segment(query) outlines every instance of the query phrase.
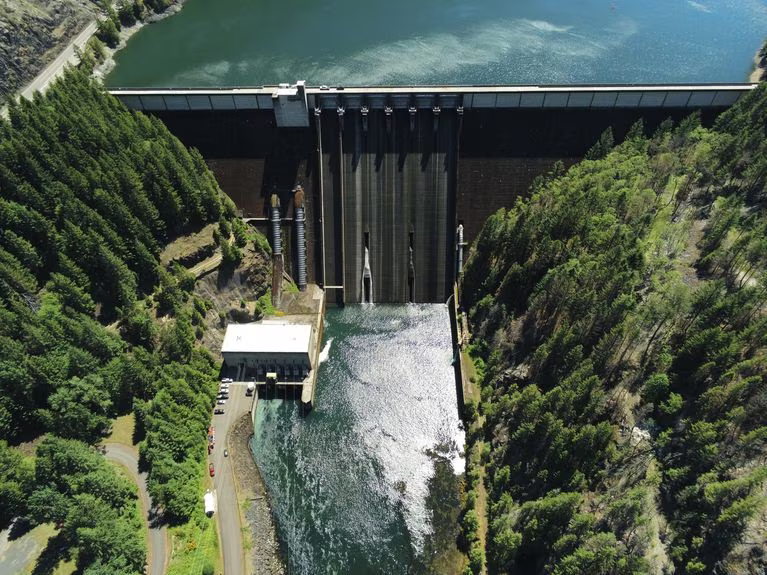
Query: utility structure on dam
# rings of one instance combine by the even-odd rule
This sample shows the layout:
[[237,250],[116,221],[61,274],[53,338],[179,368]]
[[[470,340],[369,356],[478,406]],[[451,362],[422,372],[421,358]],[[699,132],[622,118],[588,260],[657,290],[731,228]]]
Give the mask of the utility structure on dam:
[[314,282],[326,288],[331,303],[445,302],[462,267],[465,246],[475,238],[486,218],[500,207],[511,207],[518,196],[526,194],[535,177],[549,172],[558,160],[568,166],[583,157],[608,126],[618,142],[639,118],[648,132],[668,117],[677,121],[698,110],[705,125],[751,90],[755,84],[726,85],[410,87],[307,88],[302,82],[274,87],[184,90],[112,90],[129,107],[158,115],[185,144],[199,148],[224,190],[247,217],[273,235],[272,242],[281,252],[279,264],[300,283]]

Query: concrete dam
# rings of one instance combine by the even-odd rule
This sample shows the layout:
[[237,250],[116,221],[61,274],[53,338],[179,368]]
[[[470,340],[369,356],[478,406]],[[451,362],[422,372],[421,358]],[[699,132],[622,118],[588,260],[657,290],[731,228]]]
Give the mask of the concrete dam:
[[[667,117],[677,121],[698,110],[705,125],[753,88],[754,84],[670,86],[555,86],[308,88],[301,83],[276,87],[190,90],[112,90],[129,107],[157,115],[182,142],[199,149],[221,185],[243,214],[267,233],[274,194],[278,198],[285,269],[295,280],[299,265],[305,261],[305,276],[327,289],[330,303],[445,302],[461,266],[463,247],[475,238],[486,218],[500,207],[512,207],[516,197],[526,194],[532,181],[560,160],[567,166],[581,159],[606,128],[611,127],[618,142],[639,118],[649,133]],[[301,190],[301,231],[297,229],[294,197],[298,186]],[[295,239],[305,231],[303,246]]]

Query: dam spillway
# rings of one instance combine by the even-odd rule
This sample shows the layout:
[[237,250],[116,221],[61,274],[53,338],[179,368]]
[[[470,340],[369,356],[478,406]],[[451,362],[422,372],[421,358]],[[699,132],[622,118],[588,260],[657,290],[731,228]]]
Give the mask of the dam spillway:
[[[324,276],[328,285],[343,286],[344,302],[364,302],[363,279],[366,248],[369,255],[372,301],[377,303],[398,302],[437,302],[446,300],[453,269],[448,263],[455,186],[456,112],[435,113],[430,109],[405,113],[370,109],[364,117],[361,113],[339,114],[336,109],[317,115],[321,140],[323,229],[321,235],[325,248]],[[411,247],[414,272],[411,293],[409,285]]]
[[[569,166],[581,158],[609,126],[618,142],[639,118],[649,133],[667,117],[677,121],[697,111],[706,125],[753,88],[754,84],[667,86],[554,86],[307,88],[301,83],[294,86],[192,90],[112,90],[127,106],[157,115],[186,144],[198,148],[221,184],[243,214],[266,232],[272,194],[280,199],[285,269],[295,278],[298,274],[300,249],[296,242],[294,192],[301,185],[305,195],[305,269],[309,280],[327,288],[330,303],[445,302],[457,270],[457,228],[462,224],[466,243],[473,241],[487,217],[501,207],[511,207],[538,175],[547,174],[558,160]],[[366,275],[371,293],[365,298]],[[368,250],[369,274],[364,264]]]

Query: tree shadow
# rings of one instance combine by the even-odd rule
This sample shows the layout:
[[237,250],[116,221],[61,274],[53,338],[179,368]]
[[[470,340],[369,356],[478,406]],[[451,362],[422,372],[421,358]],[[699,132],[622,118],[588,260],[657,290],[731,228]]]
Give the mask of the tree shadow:
[[168,523],[161,509],[153,508],[148,511],[147,518],[148,524],[151,529],[159,529],[169,524]]
[[11,522],[9,531],[8,536],[8,540],[11,541],[18,539],[26,534],[34,527],[28,519],[23,517],[20,517]]
[[45,548],[41,553],[37,560],[34,568],[30,575],[51,575],[58,564],[62,559],[68,561],[72,558],[70,547],[63,534],[60,532],[49,539]]
[[131,438],[133,446],[137,446],[141,441],[145,439],[146,435],[146,429],[145,425],[136,418],[136,422],[133,429]]
[[230,281],[233,277],[237,266],[227,262],[222,261],[218,268],[218,275],[216,281],[217,288],[221,289],[222,288],[228,285]]

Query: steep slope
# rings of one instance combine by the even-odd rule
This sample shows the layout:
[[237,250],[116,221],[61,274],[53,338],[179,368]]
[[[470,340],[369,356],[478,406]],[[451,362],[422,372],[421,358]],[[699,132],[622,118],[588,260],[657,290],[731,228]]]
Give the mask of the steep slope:
[[49,62],[53,60],[61,49],[82,30],[86,23],[94,17],[97,11],[98,2],[87,0],[0,0],[0,72],[0,104],[8,96],[23,87]]
[[[134,497],[104,469],[104,462],[91,447],[107,434],[113,417],[133,410],[142,464],[149,471],[148,490],[166,522],[184,525],[180,537],[201,532],[212,542],[212,529],[201,518],[201,478],[205,476],[206,443],[218,365],[201,344],[209,303],[193,295],[195,276],[178,264],[161,264],[161,248],[175,238],[214,226],[213,236],[225,270],[235,270],[249,241],[262,246],[266,240],[234,217],[234,206],[222,193],[199,153],[187,150],[159,121],[129,111],[83,72],[71,70],[42,97],[9,105],[9,120],[0,119],[0,503],[0,528],[5,528],[13,517],[27,517],[32,523],[55,522],[58,532],[45,554],[74,554],[80,572],[126,574],[142,571],[145,552],[138,527]],[[12,445],[31,438],[39,442],[36,467],[21,465]]]
[[[674,128],[666,124],[648,140],[638,125],[614,151],[597,146],[588,160],[536,183],[531,197],[489,219],[471,251],[461,287],[473,330],[472,351],[483,375],[480,413],[484,415],[483,439],[491,448],[483,455],[489,499],[488,572],[493,573],[660,573],[673,567],[679,573],[749,572],[762,566],[763,529],[736,558],[733,552],[765,503],[763,457],[767,421],[762,404],[767,375],[765,302],[766,296],[767,231],[764,218],[767,159],[764,117],[765,85],[721,118],[716,130],[704,130],[693,117]],[[474,571],[481,570],[481,558],[474,554]]]

